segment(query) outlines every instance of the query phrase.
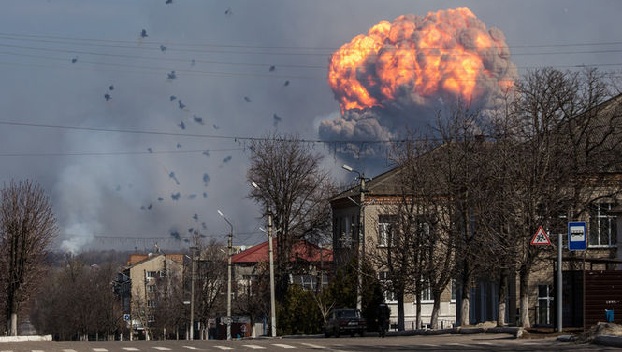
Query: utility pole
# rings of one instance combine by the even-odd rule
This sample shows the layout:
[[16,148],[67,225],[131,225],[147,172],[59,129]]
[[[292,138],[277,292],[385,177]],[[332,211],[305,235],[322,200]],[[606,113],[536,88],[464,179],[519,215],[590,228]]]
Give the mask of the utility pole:
[[194,315],[195,303],[195,291],[196,269],[196,255],[197,247],[190,247],[192,252],[192,256],[191,261],[192,261],[191,274],[191,290],[190,313],[190,326],[189,339],[194,341],[194,319],[195,313]]
[[362,290],[363,282],[362,278],[363,264],[365,249],[365,214],[364,210],[365,198],[365,188],[366,180],[364,174],[363,174],[349,166],[345,164],[341,167],[350,172],[355,172],[360,183],[360,189],[359,191],[360,195],[358,207],[359,207],[358,227],[357,256],[357,287],[356,308],[362,311]]
[[275,304],[275,292],[274,269],[273,249],[272,226],[272,214],[269,210],[267,214],[268,222],[268,235],[269,257],[269,264],[270,286],[270,298],[271,320],[271,336],[276,338],[277,332],[277,328]]
[[231,306],[232,284],[232,246],[233,226],[220,210],[218,210],[219,215],[226,221],[230,228],[230,231],[228,237],[228,250],[227,257],[228,255],[227,269],[228,273],[227,286],[227,315],[226,320],[227,325],[226,330],[227,340],[231,340],[231,325],[232,321],[231,312]]

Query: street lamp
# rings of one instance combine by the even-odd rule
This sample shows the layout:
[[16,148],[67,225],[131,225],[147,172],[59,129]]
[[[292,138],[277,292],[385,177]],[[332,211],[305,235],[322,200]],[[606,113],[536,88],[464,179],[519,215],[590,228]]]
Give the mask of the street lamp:
[[364,174],[354,169],[350,165],[343,164],[341,167],[349,172],[353,172],[357,174],[357,178],[360,183],[360,202],[358,203],[359,209],[358,229],[359,233],[357,247],[358,245],[357,272],[357,297],[356,308],[360,310],[362,309],[362,274],[363,258],[365,247],[364,217],[365,191],[365,185],[366,179]]
[[227,340],[231,340],[231,311],[232,277],[232,246],[233,226],[229,220],[225,216],[222,211],[218,210],[218,214],[226,221],[230,228],[230,231],[228,237],[228,259],[227,268],[228,272],[227,289],[227,326],[226,330]]
[[[271,336],[276,338],[276,321],[275,298],[274,266],[273,251],[272,224],[272,212],[268,209],[267,213],[268,229],[267,235],[268,239],[269,257],[269,265],[270,287],[270,293],[271,327]],[[256,189],[260,190],[259,186],[254,182],[252,182],[252,186]]]
[[189,339],[194,341],[194,321],[195,299],[195,291],[196,269],[196,255],[197,247],[194,246],[189,248],[192,252],[192,256],[191,261],[192,261],[191,284],[191,290],[190,313],[190,328]]

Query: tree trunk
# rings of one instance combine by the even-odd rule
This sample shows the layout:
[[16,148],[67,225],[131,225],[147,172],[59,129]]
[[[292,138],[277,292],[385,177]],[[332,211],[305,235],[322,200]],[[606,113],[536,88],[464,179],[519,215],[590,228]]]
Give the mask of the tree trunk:
[[468,273],[468,263],[464,262],[465,268],[463,268],[462,281],[461,303],[460,318],[460,326],[466,326],[470,325],[470,302],[471,280],[470,276]]
[[8,335],[11,336],[17,336],[18,334],[17,324],[18,320],[18,316],[16,312],[13,312],[10,314],[10,318],[8,322]]
[[500,273],[499,284],[499,289],[498,298],[499,302],[498,311],[497,326],[501,327],[507,325],[506,319],[507,310],[507,306],[506,301],[507,303],[508,289],[508,274],[506,269],[501,269]]
[[520,270],[520,323],[523,328],[530,328],[529,311],[529,293],[528,289],[529,275],[529,268],[525,265],[523,265]]
[[433,300],[434,298],[432,313],[431,311],[430,328],[433,329],[438,329],[438,321],[440,309],[441,299],[441,292],[439,291],[433,293]]
[[405,329],[404,304],[404,290],[400,289],[397,295],[398,300],[397,304],[398,312],[398,331],[404,331]]

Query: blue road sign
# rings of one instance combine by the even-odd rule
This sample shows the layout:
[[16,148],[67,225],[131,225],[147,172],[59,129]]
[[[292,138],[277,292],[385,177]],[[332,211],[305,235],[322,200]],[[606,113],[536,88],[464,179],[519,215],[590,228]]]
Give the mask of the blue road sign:
[[568,222],[568,246],[569,250],[586,250],[587,245],[586,226],[586,222]]

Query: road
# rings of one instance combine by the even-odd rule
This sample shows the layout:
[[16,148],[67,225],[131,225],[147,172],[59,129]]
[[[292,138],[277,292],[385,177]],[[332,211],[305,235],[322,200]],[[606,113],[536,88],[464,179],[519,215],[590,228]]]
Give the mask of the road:
[[383,339],[378,337],[306,338],[262,339],[227,341],[216,340],[202,341],[129,341],[73,342],[34,342],[0,343],[0,352],[127,352],[131,351],[142,352],[177,351],[189,352],[196,351],[249,351],[316,352],[320,351],[333,352],[370,351],[504,351],[566,351],[598,351],[619,350],[615,348],[588,344],[576,344],[572,342],[561,342],[554,338],[532,339],[517,339],[501,334],[479,334],[467,335],[451,334],[453,335],[419,336],[391,336]]

